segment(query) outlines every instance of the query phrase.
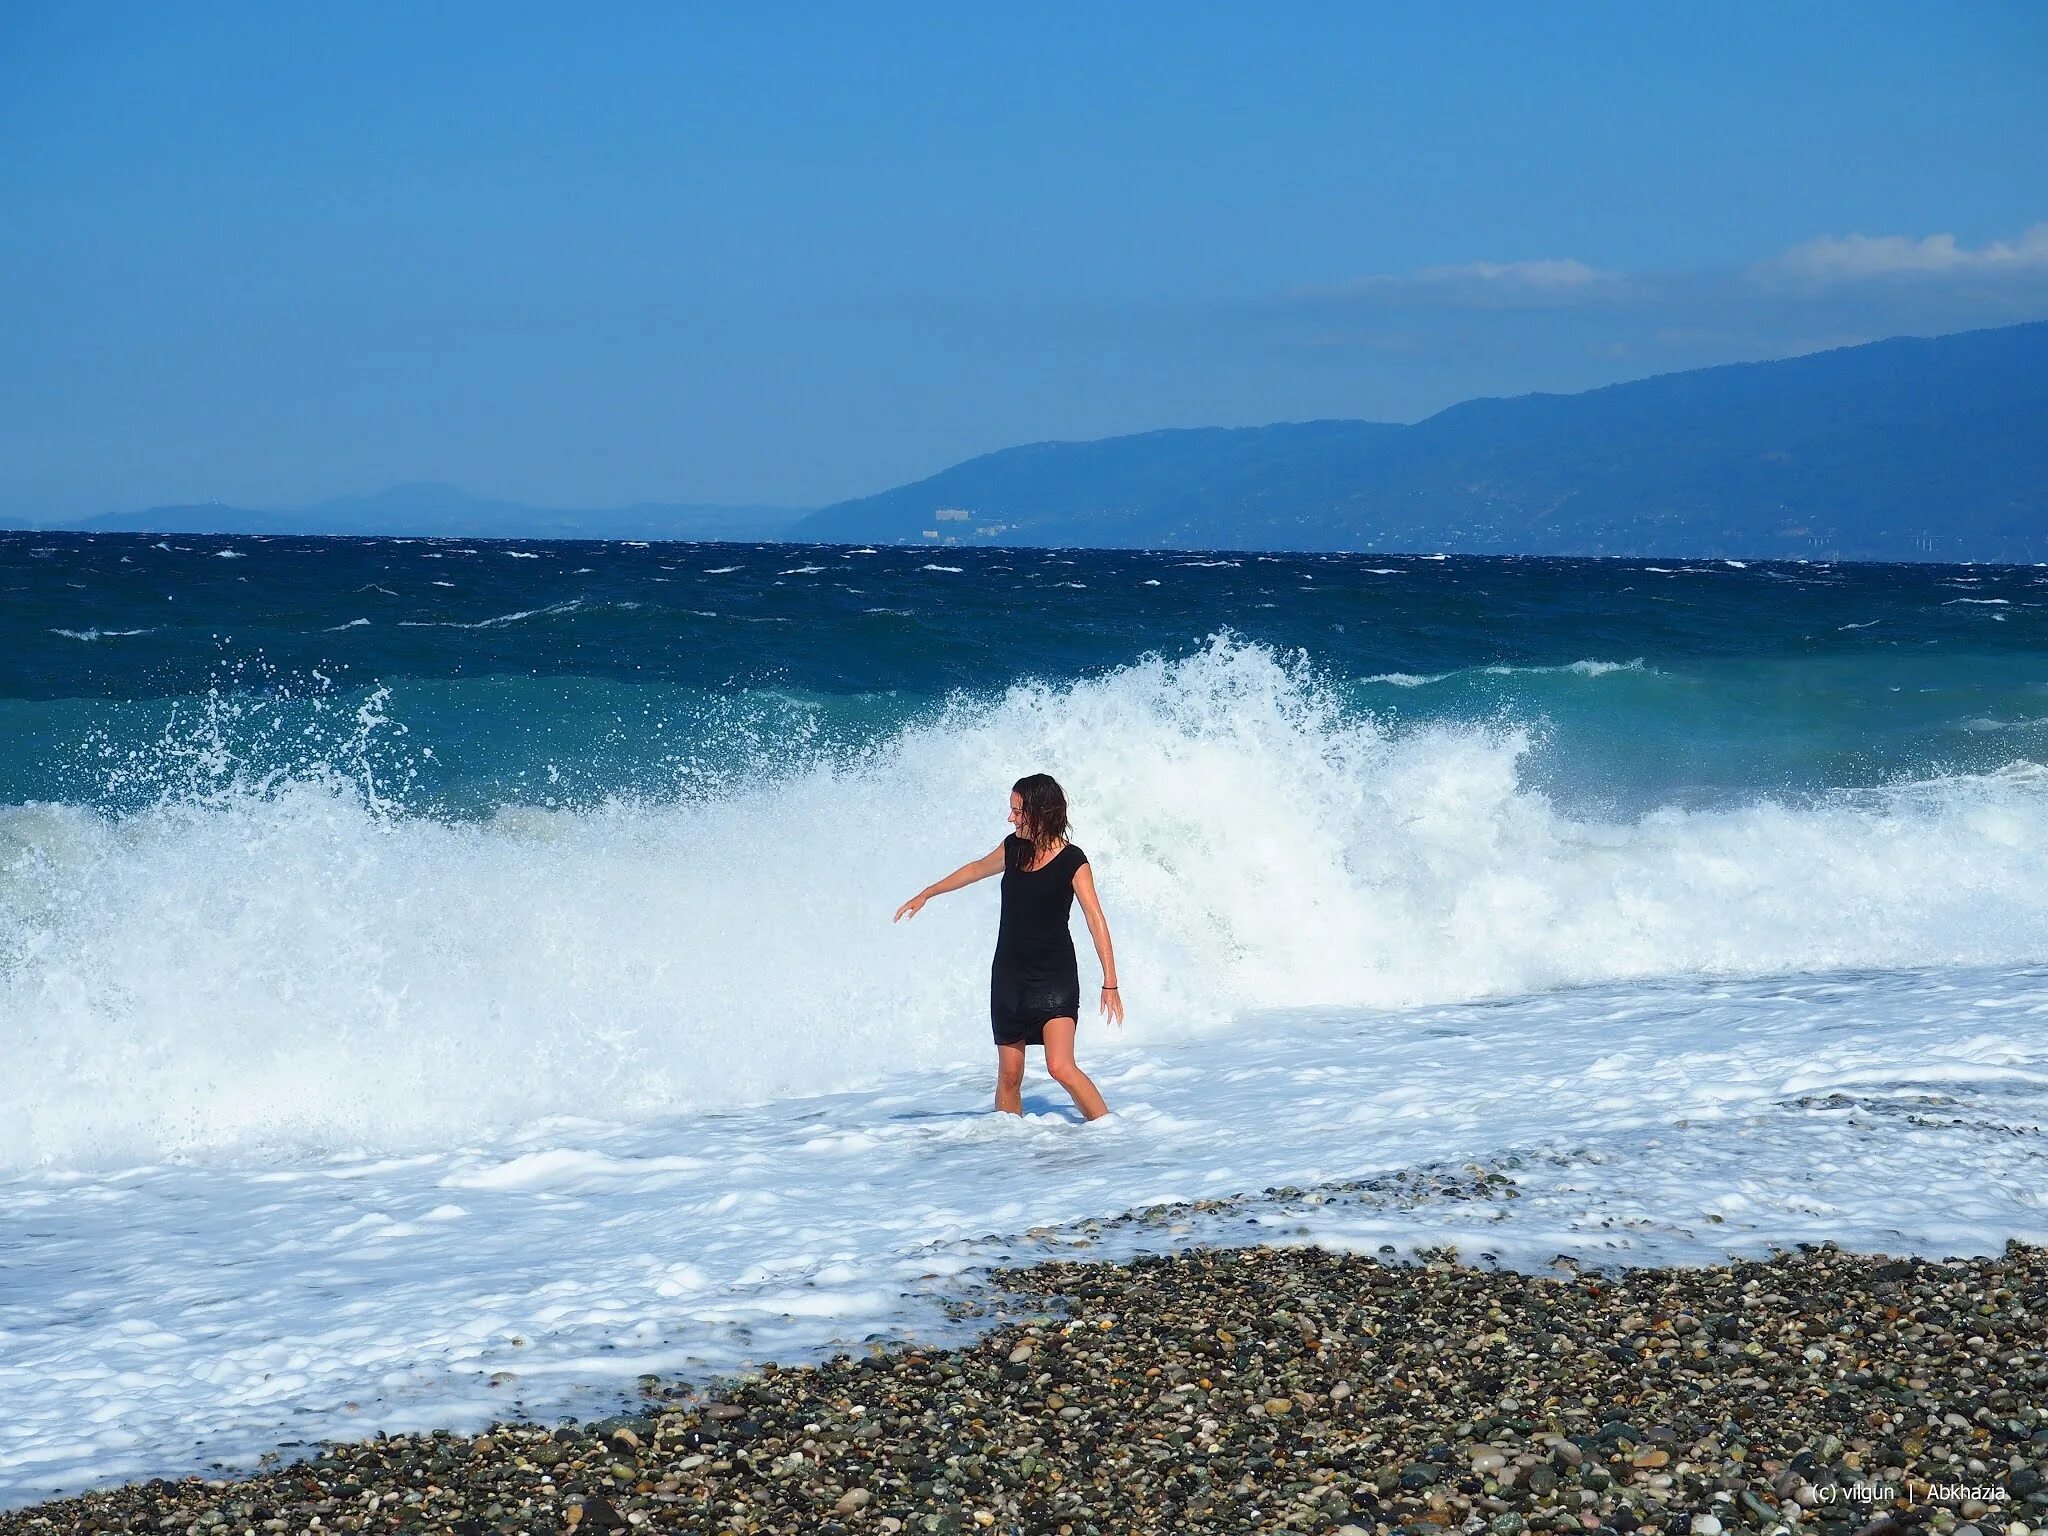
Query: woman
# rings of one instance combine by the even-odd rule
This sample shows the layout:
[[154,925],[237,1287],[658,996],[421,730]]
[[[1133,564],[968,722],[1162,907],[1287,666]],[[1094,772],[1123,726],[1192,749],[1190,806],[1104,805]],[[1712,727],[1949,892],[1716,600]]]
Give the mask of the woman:
[[989,854],[962,867],[904,903],[892,921],[915,915],[929,898],[1001,872],[1001,920],[991,975],[991,1016],[999,1060],[995,1104],[998,1111],[1019,1114],[1027,1045],[1042,1045],[1051,1076],[1066,1088],[1087,1120],[1108,1114],[1100,1092],[1073,1059],[1079,1000],[1078,968],[1069,923],[1073,899],[1079,897],[1104,975],[1099,1010],[1115,1024],[1123,1021],[1110,936],[1098,901],[1086,855],[1068,840],[1067,802],[1059,784],[1047,774],[1032,774],[1017,781],[1011,793],[1008,819],[1016,832]]

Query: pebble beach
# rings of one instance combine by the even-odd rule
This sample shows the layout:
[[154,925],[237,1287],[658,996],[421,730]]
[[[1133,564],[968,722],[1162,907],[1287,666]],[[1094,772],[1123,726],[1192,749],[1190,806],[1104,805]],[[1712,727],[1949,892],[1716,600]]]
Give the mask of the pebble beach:
[[2048,1249],[2010,1243],[2000,1255],[1939,1261],[1850,1253],[1831,1244],[1694,1268],[1580,1269],[1565,1260],[1538,1274],[1470,1267],[1448,1249],[1399,1264],[1307,1247],[1196,1250],[1126,1263],[1054,1262],[996,1275],[999,1322],[970,1347],[944,1352],[908,1347],[733,1379],[700,1399],[647,1381],[644,1411],[585,1423],[502,1423],[475,1437],[440,1432],[326,1446],[316,1457],[241,1480],[151,1481],[0,1513],[0,1536],[86,1531],[547,1533],[614,1531],[865,1533],[1360,1532],[1729,1536],[1785,1532],[2026,1536],[2048,1523]]

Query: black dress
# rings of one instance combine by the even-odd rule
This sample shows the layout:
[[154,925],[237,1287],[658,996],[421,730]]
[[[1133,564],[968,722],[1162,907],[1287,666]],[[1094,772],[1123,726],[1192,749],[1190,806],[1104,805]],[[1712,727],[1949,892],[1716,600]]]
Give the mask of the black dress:
[[1052,1018],[1079,1018],[1079,987],[1077,961],[1069,927],[1075,874],[1088,858],[1071,842],[1039,870],[1026,868],[1035,851],[1029,840],[1013,835],[1006,839],[999,933],[991,971],[991,1019],[997,1044],[1043,1045],[1043,1025]]

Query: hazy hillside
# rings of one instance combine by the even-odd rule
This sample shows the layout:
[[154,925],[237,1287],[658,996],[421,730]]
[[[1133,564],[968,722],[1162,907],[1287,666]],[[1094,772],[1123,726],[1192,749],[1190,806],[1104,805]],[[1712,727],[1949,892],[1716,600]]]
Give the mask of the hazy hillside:
[[1166,431],[1086,443],[1042,443],[982,456],[912,485],[823,509],[797,524],[799,538],[1168,547],[2048,560],[2048,322],[1927,339],[1902,338],[1781,361],[1666,375],[1574,395],[1469,401],[1411,426],[1332,421],[1241,429]]

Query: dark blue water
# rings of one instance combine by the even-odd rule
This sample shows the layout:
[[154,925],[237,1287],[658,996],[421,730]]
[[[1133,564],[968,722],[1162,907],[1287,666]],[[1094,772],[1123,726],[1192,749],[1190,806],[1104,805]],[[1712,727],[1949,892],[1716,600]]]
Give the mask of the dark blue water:
[[1538,741],[1524,772],[1568,807],[1625,811],[1985,771],[2048,752],[2048,572],[2037,568],[1768,564],[843,547],[29,535],[0,533],[0,804],[55,800],[119,810],[203,793],[226,776],[292,775],[318,763],[365,775],[390,808],[463,816],[508,803],[555,805],[688,794],[780,760],[859,751],[956,696],[1099,676],[1150,654],[1185,656],[1222,634],[1300,660],[1353,708],[1390,722],[1485,718],[1529,726]]

